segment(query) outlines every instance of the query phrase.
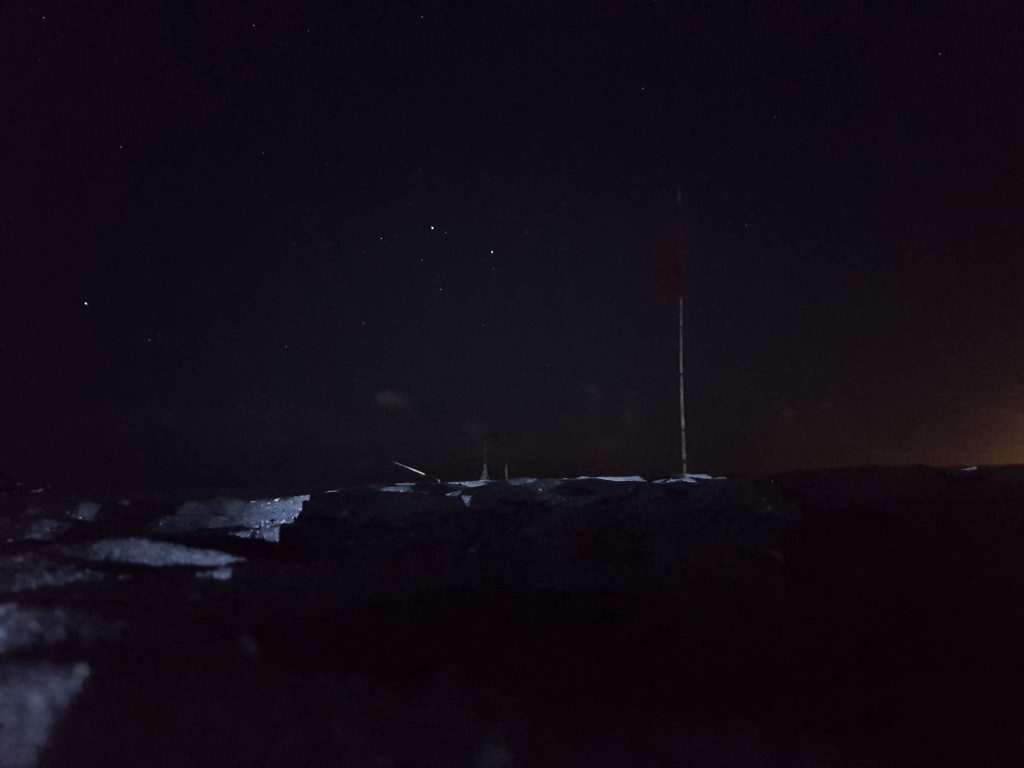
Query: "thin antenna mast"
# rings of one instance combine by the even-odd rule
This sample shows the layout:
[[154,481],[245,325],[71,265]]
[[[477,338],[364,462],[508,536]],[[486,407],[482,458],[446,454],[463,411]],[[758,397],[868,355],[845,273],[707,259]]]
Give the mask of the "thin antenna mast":
[[686,433],[685,402],[684,373],[684,349],[683,336],[684,304],[682,295],[679,295],[679,349],[678,360],[679,394],[680,431],[681,449],[681,460],[682,472],[685,476],[688,471]]
[[[678,320],[678,380],[679,402],[681,462],[682,474],[687,474],[688,470],[686,432],[684,369],[684,304],[682,283],[680,279],[678,302],[679,313]],[[677,205],[681,210],[682,206],[681,186],[677,186]]]

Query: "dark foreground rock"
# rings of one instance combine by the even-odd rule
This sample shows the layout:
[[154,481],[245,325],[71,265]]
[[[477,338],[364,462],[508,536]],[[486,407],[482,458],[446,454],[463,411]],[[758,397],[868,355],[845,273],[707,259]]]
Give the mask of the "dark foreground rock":
[[957,471],[905,468],[833,471],[762,478],[659,483],[591,479],[407,485],[354,489],[305,497],[75,500],[6,495],[0,505],[0,766],[601,766],[766,766],[1013,765],[1024,758],[1024,472],[1016,468]]

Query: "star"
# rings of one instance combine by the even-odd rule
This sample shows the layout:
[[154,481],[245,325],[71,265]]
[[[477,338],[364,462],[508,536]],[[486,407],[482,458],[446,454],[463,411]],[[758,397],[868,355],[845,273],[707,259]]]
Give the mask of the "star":
[[88,307],[89,305],[88,301],[83,301],[83,306]]

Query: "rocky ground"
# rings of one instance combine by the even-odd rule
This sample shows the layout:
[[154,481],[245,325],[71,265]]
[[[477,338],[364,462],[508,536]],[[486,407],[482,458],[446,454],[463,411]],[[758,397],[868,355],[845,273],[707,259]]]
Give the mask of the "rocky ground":
[[1013,765],[1024,760],[1024,470],[1013,467],[963,471],[905,468],[831,471],[759,478],[656,482],[591,479],[400,485],[274,498],[198,494],[89,499],[12,492],[0,498],[0,766],[100,766],[806,766]]

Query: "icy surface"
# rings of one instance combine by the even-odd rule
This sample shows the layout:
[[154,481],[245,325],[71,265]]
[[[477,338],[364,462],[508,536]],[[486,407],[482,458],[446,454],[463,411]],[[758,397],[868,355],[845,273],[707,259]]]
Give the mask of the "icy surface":
[[94,642],[105,632],[103,626],[94,619],[63,608],[46,608],[23,606],[13,603],[0,604],[0,655],[22,650],[56,646],[71,640],[78,642]]
[[[179,491],[133,499],[131,506],[25,494],[0,498],[0,537],[20,537],[0,555],[0,766],[98,766],[349,765],[738,765],[1019,765],[1021,749],[1004,711],[1024,687],[1017,657],[1024,642],[1017,585],[1024,582],[1024,468],[862,469],[723,479],[695,474],[648,481],[636,476],[409,483],[353,488],[306,497],[194,499]],[[57,520],[65,542],[23,537]],[[1000,759],[970,762],[980,742]],[[901,741],[891,755],[874,751],[894,739]],[[720,712],[745,711],[740,721]]]
[[68,619],[67,612],[60,609],[49,611],[20,607],[14,603],[0,604],[0,655],[42,644],[47,645],[57,644],[66,638]]
[[[445,486],[455,486],[465,488],[477,488],[501,484],[517,486],[538,484],[537,483],[549,484],[555,481],[528,477],[522,478],[512,478],[508,480],[480,480],[452,481],[444,483]],[[630,483],[645,483],[650,482],[645,478],[638,475],[630,476],[580,476],[568,478],[562,478],[563,481],[584,481],[593,480],[609,482]],[[695,483],[702,480],[725,479],[724,477],[707,474],[692,473],[676,477],[656,480],[652,482],[663,484],[683,482],[688,483]],[[396,485],[376,488],[381,491],[411,493],[415,488],[417,483],[404,483]]]
[[55,540],[68,531],[73,524],[64,520],[58,520],[50,518],[43,518],[30,523],[22,538],[27,540],[38,541],[51,541]]
[[141,538],[125,538],[121,539],[105,539],[80,547],[67,547],[62,551],[70,556],[98,562],[108,562],[158,567],[179,566],[208,567],[217,567],[239,562],[243,559],[217,550],[194,548],[172,543]]
[[160,518],[153,527],[154,533],[175,533],[235,528],[248,529],[263,529],[290,523],[295,520],[308,496],[301,495],[268,499],[249,500],[234,498],[220,498],[191,501],[181,504],[173,515]]
[[101,503],[58,496],[35,494],[0,494],[0,538],[9,542],[26,541],[54,541],[79,527],[77,523],[91,523],[95,521],[102,507]]
[[581,476],[574,478],[568,478],[566,479],[581,480],[599,480],[611,482],[633,482],[640,483],[647,482],[644,477],[633,475],[635,476]]
[[86,568],[54,561],[33,553],[27,553],[0,557],[0,594],[16,594],[46,588],[62,587],[77,583],[99,581],[105,576]]
[[0,768],[32,768],[36,766],[41,752],[46,745],[51,732],[61,716],[79,693],[91,670],[85,662],[71,665],[44,664],[0,666]]
[[231,536],[238,538],[253,540],[258,540],[276,543],[280,541],[280,537],[281,525],[271,525],[265,527],[241,529],[229,532]]
[[233,575],[233,568],[229,567],[223,567],[212,570],[196,573],[197,578],[221,581],[225,581],[230,580]]
[[707,474],[688,474],[680,476],[656,480],[655,483],[663,484],[682,483],[696,483],[705,480],[722,480],[727,479],[723,476],[714,476]]
[[[407,482],[384,486],[376,486],[376,489],[381,492],[394,493],[411,493],[416,483]],[[336,493],[339,491],[332,491],[332,493]]]
[[86,522],[95,522],[102,505],[96,502],[86,501],[79,503],[69,511],[67,516],[71,519]]

